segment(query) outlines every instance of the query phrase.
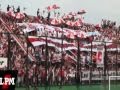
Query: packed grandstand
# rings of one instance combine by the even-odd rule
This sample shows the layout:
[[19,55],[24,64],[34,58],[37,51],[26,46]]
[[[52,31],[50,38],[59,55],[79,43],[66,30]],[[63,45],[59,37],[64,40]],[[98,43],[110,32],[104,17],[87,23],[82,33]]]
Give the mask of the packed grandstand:
[[[119,30],[120,32],[120,27],[117,27],[115,22],[108,20],[101,20],[101,23],[97,25],[85,22],[83,17],[86,12],[87,11],[83,10],[76,12],[71,12],[62,16],[59,12],[55,12],[55,10],[60,8],[59,6],[55,5],[46,8],[46,13],[44,10],[41,15],[38,8],[36,16],[31,16],[24,12],[20,12],[20,8],[19,6],[15,12],[14,8],[8,5],[6,12],[0,11],[0,58],[7,58],[9,63],[8,67],[3,67],[0,69],[7,69],[18,70],[18,80],[17,82],[19,86],[23,85],[27,82],[31,85],[37,82],[37,84],[42,85],[46,84],[46,77],[51,85],[55,84],[59,85],[61,81],[63,84],[76,84],[76,76],[80,74],[79,80],[83,82],[83,83],[98,82],[102,80],[101,77],[105,73],[103,69],[106,64],[106,71],[107,71],[106,75],[120,75],[119,68],[120,70],[120,52],[119,54],[120,48],[119,43],[120,37]],[[51,13],[54,13],[54,17],[51,19]],[[47,18],[42,14],[47,13]],[[25,80],[27,76],[29,81]],[[92,76],[90,72],[92,72]]]

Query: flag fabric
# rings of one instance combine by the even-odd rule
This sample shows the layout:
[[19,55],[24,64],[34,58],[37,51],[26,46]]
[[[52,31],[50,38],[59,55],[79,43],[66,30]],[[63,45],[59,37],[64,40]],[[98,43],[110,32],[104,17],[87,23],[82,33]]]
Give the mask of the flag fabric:
[[[47,32],[48,34],[48,36],[53,36],[51,37],[56,36],[61,37],[63,31],[63,35],[67,37],[68,38],[72,38],[73,40],[76,36],[80,38],[87,38],[88,36],[86,32],[79,30],[74,30],[66,28],[62,28],[53,26],[40,24],[31,23],[25,24],[27,23],[24,24],[23,22],[23,26],[24,25],[28,28],[24,29],[24,32],[27,32],[25,33],[35,31],[37,28],[39,31],[39,33],[42,33],[39,35],[42,35],[43,32],[43,34]],[[55,25],[56,25],[61,22],[62,23],[64,23],[64,20],[60,19],[56,20],[58,19],[54,19],[54,20],[50,22]],[[70,25],[74,23],[70,21],[71,22],[67,22],[68,25]],[[22,25],[21,23],[20,26]],[[57,35],[58,34],[60,35]]]
[[96,53],[96,61],[97,67],[103,67],[104,65],[104,52],[105,52],[104,48],[100,48],[102,49],[98,49]]
[[53,25],[57,25],[65,23],[65,21],[61,18],[57,18],[59,19],[55,18],[51,20],[51,24]]
[[79,22],[78,20],[74,22],[73,26],[77,26],[78,27],[82,25],[80,21]]
[[62,24],[66,22],[61,18],[58,19],[59,24]]
[[69,15],[73,16],[77,16],[77,13],[73,12],[69,12]]
[[60,9],[60,7],[58,5],[54,4],[45,8],[49,11],[49,12],[53,10]]
[[15,16],[16,19],[22,19],[26,16],[22,13],[16,13]]
[[15,13],[12,11],[8,11],[7,14],[8,16],[15,17]]
[[66,24],[69,26],[73,26],[74,24],[75,23],[71,21],[67,21]]
[[49,11],[53,10],[53,7],[52,6],[48,6],[47,9]]
[[63,19],[71,19],[72,17],[72,15],[65,15],[64,14]]
[[51,20],[51,24],[54,25],[58,25],[59,23],[58,19],[56,18],[55,18]]
[[83,9],[82,8],[79,12],[78,10],[78,14],[85,14],[87,12]]
[[55,4],[51,6],[53,7],[51,8],[56,9],[60,9],[60,7]]
[[8,11],[7,14],[8,16],[18,19],[22,19],[26,16],[22,13],[18,12],[19,13],[15,13],[12,11]]
[[[63,41],[63,46],[62,44],[62,40],[50,38],[47,38],[48,46],[54,47],[55,48],[59,50],[60,52],[62,47],[64,51],[65,50],[66,52],[66,50],[70,50],[75,49],[76,50],[77,49],[74,45],[73,43],[68,43],[67,41]],[[31,42],[33,46],[38,46],[47,44],[46,43],[46,39],[42,37],[41,38],[30,36],[28,37],[30,38],[28,38],[30,42]]]

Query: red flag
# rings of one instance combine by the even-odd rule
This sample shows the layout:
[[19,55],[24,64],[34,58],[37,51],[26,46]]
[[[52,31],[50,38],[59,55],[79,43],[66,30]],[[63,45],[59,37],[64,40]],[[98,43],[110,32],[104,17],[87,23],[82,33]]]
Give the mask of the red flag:
[[53,7],[52,6],[48,6],[47,9],[49,11],[53,10]]
[[60,7],[55,4],[51,7],[54,9],[59,9]]

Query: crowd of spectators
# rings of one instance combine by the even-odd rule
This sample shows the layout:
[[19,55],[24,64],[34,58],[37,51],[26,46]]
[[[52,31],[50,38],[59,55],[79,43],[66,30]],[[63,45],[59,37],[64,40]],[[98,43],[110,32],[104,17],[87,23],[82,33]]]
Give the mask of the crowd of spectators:
[[[48,12],[48,16],[46,17],[39,15],[40,12],[38,8],[37,15],[38,16],[30,16],[26,14],[25,13],[25,18],[21,20],[17,20],[14,18],[10,18],[6,13],[2,12],[0,12],[0,17],[10,28],[14,34],[19,40],[22,45],[24,46],[25,50],[29,52],[36,58],[37,62],[31,62],[27,55],[20,47],[14,38],[10,35],[10,52],[8,52],[8,35],[7,31],[1,22],[0,27],[0,57],[5,57],[5,58],[9,57],[6,55],[10,54],[11,69],[16,70],[18,70],[18,86],[25,85],[25,83],[29,83],[31,85],[37,84],[41,85],[45,85],[46,83],[46,77],[49,83],[49,84],[53,84],[60,85],[62,80],[62,85],[65,84],[75,84],[76,80],[77,66],[77,62],[73,63],[72,61],[73,59],[77,61],[77,51],[70,51],[74,54],[72,54],[68,51],[67,51],[62,54],[54,48],[49,46],[48,50],[48,54],[46,54],[46,49],[45,45],[37,47],[33,47],[29,42],[29,46],[28,44],[28,40],[25,33],[24,34],[23,30],[26,26],[20,26],[16,23],[23,22],[29,23],[33,22],[35,23],[46,24],[52,26],[50,22],[51,20],[50,16],[50,12]],[[78,27],[74,26],[69,26],[64,23],[57,25],[57,27],[61,27],[75,29],[73,30],[78,29],[82,31],[88,32],[92,32],[97,31],[102,35],[99,36],[95,35],[90,37],[89,38],[87,42],[92,38],[92,40],[97,41],[104,41],[102,40],[109,41],[107,40],[117,41],[120,39],[119,28],[120,27],[116,27],[116,22],[113,22],[109,20],[102,20],[101,26],[97,26],[93,24],[83,23],[81,24],[83,25]],[[80,67],[82,68],[82,72],[85,71],[89,71],[92,64],[93,70],[95,70],[100,69],[96,67],[96,63],[91,60],[91,52],[89,51],[81,51],[80,56],[81,61],[82,65]],[[109,64],[107,68],[109,70],[115,70],[116,66],[116,60],[120,61],[119,60],[120,54],[120,53],[115,51],[106,52],[108,53],[108,64]],[[16,14],[16,12],[20,12],[20,8],[19,6],[15,12],[15,7],[12,7],[13,10]],[[12,8],[8,5],[7,10],[8,11]],[[72,17],[74,18],[69,18],[73,21],[75,21],[74,16]],[[119,63],[118,61],[117,65],[118,71],[119,69]],[[46,57],[48,61],[46,64]],[[33,35],[35,34],[33,33],[29,33]],[[92,55],[94,55],[94,52],[92,52]],[[74,56],[71,59],[70,56]],[[47,67],[47,72],[46,70]]]

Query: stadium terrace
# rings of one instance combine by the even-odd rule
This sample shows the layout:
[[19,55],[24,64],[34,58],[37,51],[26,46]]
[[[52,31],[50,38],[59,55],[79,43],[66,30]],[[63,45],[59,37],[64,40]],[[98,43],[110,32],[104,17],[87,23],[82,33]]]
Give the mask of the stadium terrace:
[[[28,88],[41,86],[41,87],[45,86],[45,88],[49,86],[56,85],[60,90],[62,86],[67,85],[76,85],[78,89],[80,84],[86,87],[89,87],[89,85],[108,85],[109,80],[114,83],[116,80],[120,84],[120,78],[113,77],[114,79],[109,79],[109,76],[120,76],[120,26],[116,26],[116,22],[114,21],[103,19],[100,24],[96,24],[88,23],[84,20],[83,16],[88,12],[83,10],[76,12],[72,12],[61,15],[57,10],[61,8],[56,5],[49,6],[44,9],[41,15],[40,9],[36,10],[36,16],[29,15],[25,12],[21,12],[21,7],[15,8],[9,5],[8,5],[5,11],[0,11],[0,66],[0,70],[18,70],[17,87],[24,87]],[[0,85],[7,84],[14,85],[14,78],[6,78],[4,79],[0,78]],[[47,16],[43,15],[47,13]],[[53,15],[55,17],[52,17],[52,13]]]

